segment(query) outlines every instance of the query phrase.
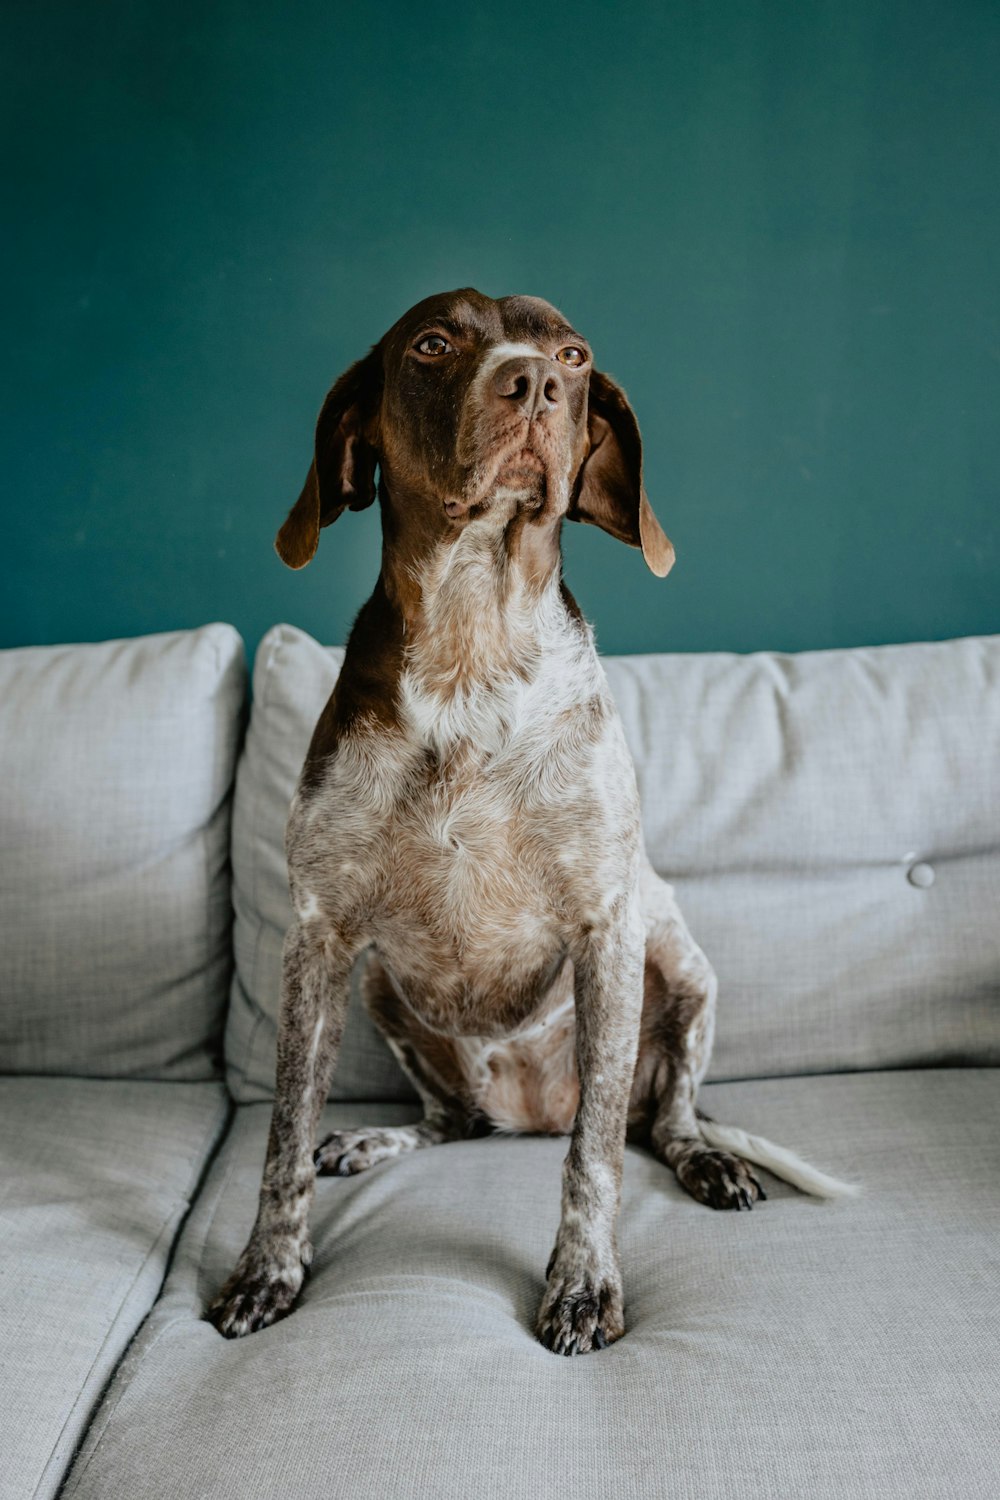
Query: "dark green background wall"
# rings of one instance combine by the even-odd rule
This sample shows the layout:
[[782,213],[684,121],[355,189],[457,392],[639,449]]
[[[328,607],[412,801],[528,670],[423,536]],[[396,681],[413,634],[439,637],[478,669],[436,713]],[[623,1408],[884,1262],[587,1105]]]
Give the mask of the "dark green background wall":
[[675,573],[662,584],[645,573],[640,557],[592,529],[567,528],[566,571],[606,650],[802,648],[1000,631],[1000,5],[879,0],[540,6],[183,1],[82,4],[6,5],[2,95],[13,180],[3,364],[5,445],[0,630],[4,644],[105,637],[231,619],[252,646],[268,624],[284,618],[337,642],[378,572],[377,511],[343,518],[305,574],[287,573],[271,551],[274,532],[305,476],[315,413],[331,379],[419,296],[459,284],[548,296],[591,337],[600,362],[628,387],[645,433],[650,496],[679,553]]

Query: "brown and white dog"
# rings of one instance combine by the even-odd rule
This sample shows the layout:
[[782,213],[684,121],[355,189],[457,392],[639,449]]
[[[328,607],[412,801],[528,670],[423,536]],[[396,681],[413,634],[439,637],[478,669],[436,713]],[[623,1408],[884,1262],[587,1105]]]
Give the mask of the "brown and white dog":
[[[712,1045],[716,976],[643,851],[634,769],[590,632],[561,577],[560,530],[563,518],[591,522],[641,550],[654,574],[665,576],[675,557],[643,490],[640,430],[621,388],[594,368],[588,343],[551,305],[529,296],[491,299],[469,288],[421,301],[333,385],[317,421],[314,465],[275,543],[282,560],[297,569],[314,557],[321,528],[380,499],[384,540],[381,575],[351,634],[341,674],[308,751],[288,823],[287,854],[295,918],[284,947],[276,1095],[257,1218],[246,1250],[207,1314],[225,1336],[246,1335],[290,1311],[311,1258],[308,1218],[316,1173],[353,1173],[405,1152],[494,1130],[572,1134],[564,1170],[561,1219],[535,1331],[546,1346],[565,1355],[601,1348],[624,1333],[622,1284],[615,1235],[626,1136],[651,1148],[695,1199],[716,1208],[749,1208],[764,1195],[747,1159],[823,1197],[851,1191],[773,1144],[706,1120],[694,1107]],[[363,954],[365,1003],[425,1103],[419,1125],[340,1131],[313,1148],[345,1021],[351,968]]]

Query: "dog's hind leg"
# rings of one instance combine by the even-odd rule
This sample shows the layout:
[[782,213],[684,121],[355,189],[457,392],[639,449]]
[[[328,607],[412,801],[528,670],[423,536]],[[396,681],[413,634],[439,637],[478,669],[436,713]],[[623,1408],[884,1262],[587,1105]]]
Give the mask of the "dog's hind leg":
[[472,1100],[452,1041],[428,1030],[400,1000],[389,975],[376,954],[370,951],[363,960],[361,988],[364,1004],[422,1099],[425,1112],[423,1120],[410,1125],[357,1127],[327,1134],[315,1154],[316,1172],[322,1175],[354,1175],[382,1162],[429,1146],[491,1133],[491,1125]]
[[659,1159],[672,1168],[682,1186],[700,1202],[719,1209],[749,1208],[766,1195],[744,1159],[707,1143],[695,1110],[696,1091],[707,1069],[712,1047],[717,982],[713,969],[688,930],[670,888],[647,864],[641,880],[641,905],[646,928],[645,986],[639,1052],[630,1105],[629,1138],[648,1145]]
[[710,1061],[717,984],[713,970],[688,930],[670,889],[647,864],[641,882],[641,903],[647,931],[644,998],[639,1054],[630,1102],[629,1139],[650,1146],[654,1153],[674,1170],[681,1185],[700,1202],[716,1208],[747,1208],[767,1196],[748,1164],[759,1165],[808,1194],[827,1199],[856,1196],[858,1187],[827,1175],[782,1146],[734,1127],[716,1122],[695,1109],[696,1092]]

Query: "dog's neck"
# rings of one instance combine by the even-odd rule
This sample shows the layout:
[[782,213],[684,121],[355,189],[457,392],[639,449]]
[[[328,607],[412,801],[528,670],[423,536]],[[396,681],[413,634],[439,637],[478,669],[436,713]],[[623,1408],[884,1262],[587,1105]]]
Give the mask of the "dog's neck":
[[427,521],[427,508],[383,503],[383,553],[381,583],[388,598],[401,614],[406,664],[439,693],[515,675],[531,677],[554,618],[567,608],[561,584],[559,520],[519,506],[515,497],[499,495],[488,512],[455,529],[443,516],[439,525]]
[[[386,684],[378,693],[388,719],[414,743],[435,752],[443,765],[460,766],[472,747],[475,760],[505,751],[529,720],[537,724],[593,692],[593,640],[560,576],[559,519],[518,507],[511,501],[506,515],[499,505],[460,528],[428,522],[429,507],[383,506],[383,567],[374,597],[360,618],[345,665],[344,692],[363,709],[369,676]],[[364,620],[386,621],[375,633],[381,666],[373,672],[372,635]]]

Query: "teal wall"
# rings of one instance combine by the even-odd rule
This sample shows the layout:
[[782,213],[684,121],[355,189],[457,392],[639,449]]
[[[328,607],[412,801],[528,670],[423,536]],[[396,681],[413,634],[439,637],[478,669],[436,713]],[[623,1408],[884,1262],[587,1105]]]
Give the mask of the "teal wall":
[[176,0],[54,4],[6,6],[3,88],[14,232],[5,251],[4,470],[0,643],[102,638],[228,619],[254,644],[269,623],[286,619],[339,642],[378,572],[377,511],[343,518],[304,574],[287,573],[272,552],[273,534],[305,477],[315,413],[332,378],[418,297],[456,285],[545,295],[575,320],[631,395],[646,438],[649,494],[679,554],[673,575],[658,583],[635,554],[590,528],[567,528],[566,572],[605,650],[807,648],[1000,631],[1000,7],[992,0],[814,0],[551,5]]

